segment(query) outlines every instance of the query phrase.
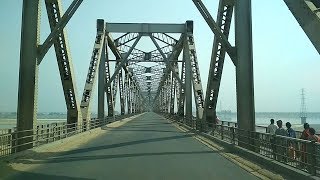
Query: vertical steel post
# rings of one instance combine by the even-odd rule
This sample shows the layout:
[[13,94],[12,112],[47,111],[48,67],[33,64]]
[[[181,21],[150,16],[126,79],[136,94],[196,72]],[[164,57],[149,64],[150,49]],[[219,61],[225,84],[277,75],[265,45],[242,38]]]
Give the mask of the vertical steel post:
[[[111,85],[110,83],[107,87],[106,85],[105,88],[106,96],[107,100],[108,112],[108,117],[113,117],[114,113],[113,99],[112,95],[113,97]],[[105,65],[104,63],[105,69],[105,86],[106,84],[106,82],[109,82],[110,80],[110,70],[109,55],[108,51],[109,41],[107,41],[108,45],[107,44],[104,50],[105,50]],[[108,33],[107,36],[106,34],[108,40],[109,36],[110,37]]]
[[130,114],[131,114],[131,81],[129,77],[128,76],[128,80],[127,93],[127,113]]
[[89,129],[90,129],[91,121],[91,114],[90,109],[92,101],[92,97],[94,90],[97,77],[97,72],[99,69],[100,61],[102,56],[105,57],[103,54],[103,50],[106,50],[104,46],[105,44],[105,27],[104,20],[102,19],[97,19],[97,34],[95,40],[91,58],[90,60],[89,67],[85,84],[83,93],[80,107],[81,107],[83,130],[85,131]]
[[[251,131],[255,131],[255,116],[254,93],[253,63],[252,35],[252,23],[251,4],[251,0],[242,0],[240,1],[235,1],[235,35],[237,55],[236,76],[237,100],[237,121],[240,129]],[[250,143],[249,138],[243,138],[244,143]]]
[[[174,114],[175,100],[175,94],[176,88],[175,90],[176,84],[176,80],[174,76],[172,76],[171,79],[170,95],[170,109],[169,113],[173,115]],[[174,66],[175,72],[173,73],[176,73],[177,67],[176,63]]]
[[[207,122],[211,128],[215,122],[216,116],[216,112],[217,102],[219,94],[220,85],[222,74],[225,59],[226,51],[222,43],[219,39],[217,35],[215,35],[212,51],[211,58],[207,87],[205,101],[205,108],[203,117],[205,122]],[[233,12],[234,5],[234,1],[220,0],[219,5],[217,17],[217,24],[220,28],[222,33],[228,38],[229,36],[230,29]]]
[[121,115],[124,115],[125,113],[125,102],[124,91],[123,78],[123,74],[122,70],[123,69],[119,70],[119,74],[118,79],[119,77],[118,81],[119,79],[119,91],[120,101]]
[[188,43],[187,36],[185,36],[183,53],[183,57],[185,62],[185,95],[186,101],[185,107],[186,107],[185,111],[186,119],[186,123],[189,125],[191,125],[192,119],[192,84],[191,79],[192,81],[192,74],[190,54],[188,50]]
[[183,56],[183,59],[181,71],[181,79],[183,84],[180,85],[179,94],[178,110],[177,114],[182,117],[184,117],[185,113],[184,114],[185,104],[185,59]]
[[[69,128],[74,129],[77,124],[80,125],[82,119],[79,104],[77,100],[77,95],[74,70],[69,48],[67,37],[66,29],[61,30],[65,26],[59,27],[62,23],[63,24],[67,23],[63,17],[70,16],[69,20],[74,13],[69,14],[72,8],[72,13],[76,9],[75,5],[76,1],[74,1],[69,7],[67,11],[63,14],[62,8],[62,4],[61,0],[45,0],[45,3],[51,32],[46,41],[42,44],[40,53],[39,51],[39,56],[38,65],[47,51],[47,49],[52,45],[48,45],[48,42],[52,42],[48,39],[51,39],[53,43],[54,47],[62,85],[63,90],[67,109],[67,124],[72,124]],[[60,32],[54,33],[57,28],[60,29]],[[56,34],[56,35],[49,38],[52,34]]]
[[[31,135],[33,134],[32,129],[37,118],[37,98],[38,76],[38,64],[37,60],[38,56],[37,50],[38,50],[40,30],[40,0],[24,0],[23,3],[22,21],[21,34],[20,59],[19,80],[18,98],[17,117],[17,131],[31,130],[26,132],[20,133],[18,135],[18,146],[17,151],[20,151],[34,147],[33,146],[33,138]],[[26,136],[30,136],[31,137],[22,138]]]
[[[105,91],[106,73],[106,68],[105,64],[106,60],[106,53],[105,49],[108,47],[105,43],[103,46],[100,62],[98,76],[98,116],[99,122],[103,122],[104,121],[105,113]],[[107,43],[107,37],[105,36],[104,35],[105,41],[103,42]]]

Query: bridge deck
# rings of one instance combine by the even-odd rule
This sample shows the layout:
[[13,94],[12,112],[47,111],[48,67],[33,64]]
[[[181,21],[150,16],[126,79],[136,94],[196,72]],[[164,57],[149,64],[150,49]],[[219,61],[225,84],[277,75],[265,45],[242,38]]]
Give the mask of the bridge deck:
[[141,116],[133,120],[118,128],[113,129],[109,132],[74,150],[68,151],[62,155],[57,155],[36,163],[41,165],[27,172],[20,172],[9,178],[10,179],[79,179],[134,179],[138,180],[145,179],[182,179],[186,180],[203,179],[257,179],[256,177],[226,159],[211,149],[199,142],[188,134],[178,130],[166,120],[162,117],[153,113],[146,113]]

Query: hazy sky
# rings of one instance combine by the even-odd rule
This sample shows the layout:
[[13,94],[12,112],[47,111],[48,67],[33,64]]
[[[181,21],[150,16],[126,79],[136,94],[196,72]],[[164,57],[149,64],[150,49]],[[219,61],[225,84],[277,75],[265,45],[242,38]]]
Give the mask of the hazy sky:
[[[253,16],[254,75],[255,85],[255,97],[256,111],[273,112],[295,112],[300,110],[300,89],[305,87],[307,110],[316,112],[320,112],[320,85],[318,81],[320,74],[320,59],[319,55],[282,0],[252,0]],[[210,62],[213,34],[194,5],[191,0],[163,0],[159,1],[143,0],[124,0],[120,1],[86,0],[81,5],[67,26],[67,31],[69,39],[69,44],[73,61],[79,100],[83,89],[96,31],[96,19],[101,18],[108,22],[136,22],[183,23],[187,20],[194,20],[194,34],[203,85],[203,89],[206,89],[208,70]],[[0,0],[0,47],[0,80],[1,84],[0,103],[0,111],[16,111],[17,102],[20,47],[22,4],[22,0]],[[64,112],[66,108],[54,52],[52,47],[40,65],[39,83],[38,112],[44,112],[57,111]],[[226,58],[219,99],[222,103],[222,108],[236,111],[235,69],[229,58]],[[45,9],[42,2],[41,42],[50,33]],[[216,17],[218,0],[203,0],[213,17]],[[230,43],[234,45],[234,26],[231,27]],[[72,0],[63,0],[65,10]],[[96,111],[96,103],[92,104],[93,111]]]

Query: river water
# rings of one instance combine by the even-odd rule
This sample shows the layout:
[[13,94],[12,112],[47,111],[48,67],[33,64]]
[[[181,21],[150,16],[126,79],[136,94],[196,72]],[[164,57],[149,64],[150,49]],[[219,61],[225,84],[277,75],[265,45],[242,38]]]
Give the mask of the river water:
[[[303,128],[301,124],[300,118],[300,114],[296,112],[258,112],[255,114],[256,120],[256,125],[266,125],[270,124],[270,120],[272,117],[276,121],[280,119],[283,121],[283,124],[287,123],[285,122],[290,122],[295,130],[302,130]],[[320,112],[314,112],[312,113],[307,113],[307,121],[311,126],[311,127],[315,128],[317,132],[320,132]],[[237,117],[236,112],[218,112],[218,116],[220,120],[225,121],[230,121],[235,122],[237,121]],[[0,129],[5,129],[12,128],[16,126],[16,119],[12,118],[0,118]],[[50,118],[41,117],[38,121],[39,124],[44,124],[56,122],[62,122],[67,120],[65,119],[60,115],[56,117],[54,116],[50,116]]]
[[[295,130],[303,130],[303,126],[301,123],[300,117],[300,113],[294,112],[256,112],[255,117],[256,125],[264,125],[266,126],[270,124],[270,119],[274,118],[275,122],[278,120],[282,120],[284,126],[286,122],[290,122]],[[312,127],[319,133],[320,131],[320,112],[314,112],[310,113],[307,113],[307,121],[310,125]],[[236,122],[237,120],[237,114],[234,112],[222,112],[224,113],[219,113],[217,114],[220,120],[225,121],[229,121]]]

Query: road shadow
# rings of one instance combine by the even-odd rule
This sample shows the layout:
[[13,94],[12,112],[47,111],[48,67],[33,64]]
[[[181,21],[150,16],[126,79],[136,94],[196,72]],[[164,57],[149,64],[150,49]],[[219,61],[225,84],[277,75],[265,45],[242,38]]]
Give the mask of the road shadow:
[[11,162],[18,163],[23,163],[25,159],[38,160],[42,160],[46,159],[50,157],[61,156],[72,155],[81,153],[85,153],[93,151],[110,149],[115,148],[133,145],[146,143],[162,141],[177,139],[188,138],[194,136],[191,134],[183,134],[185,135],[172,136],[157,138],[148,139],[133,141],[119,143],[104,145],[100,146],[96,146],[84,148],[80,148],[68,151],[56,152],[37,152],[30,150],[26,150],[30,152],[26,153],[23,157],[20,157],[16,159],[11,160]]
[[170,123],[145,123],[133,122],[129,122],[125,125],[128,126],[133,127],[137,127],[152,126],[156,126],[156,127],[160,126],[165,127],[163,126],[168,127],[168,125],[172,124]]
[[140,128],[136,127],[130,127],[116,128],[102,127],[104,128],[100,128],[103,130],[116,131],[126,131],[131,132],[129,131],[136,132],[160,132],[158,133],[164,132],[169,133],[184,134],[184,132],[175,131],[165,130],[148,129],[141,129],[141,126]]
[[93,180],[93,179],[77,177],[64,176],[58,175],[47,174],[30,172],[20,171],[13,169],[9,164],[5,164],[1,163],[0,166],[0,179],[3,180],[19,180],[23,179],[28,180]]
[[124,154],[120,154],[102,155],[84,156],[64,157],[60,157],[47,159],[41,160],[22,160],[18,161],[19,163],[28,164],[40,164],[55,163],[59,163],[77,161],[85,161],[94,160],[109,159],[138,157],[147,156],[155,156],[174,155],[183,155],[202,154],[210,154],[217,153],[220,151],[215,151],[209,150],[211,151],[195,151],[187,152],[183,151],[179,152],[166,152],[146,153],[142,153]]
[[139,140],[126,142],[119,143],[113,144],[104,145],[85,148],[81,148],[64,152],[60,153],[63,155],[69,155],[73,154],[84,153],[92,151],[102,150],[116,148],[120,147],[133,145],[146,143],[163,141],[176,139],[180,139],[192,137],[194,135],[189,134],[186,134],[182,135],[172,136],[156,138]]

